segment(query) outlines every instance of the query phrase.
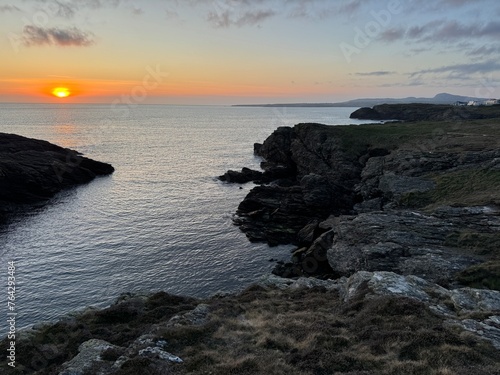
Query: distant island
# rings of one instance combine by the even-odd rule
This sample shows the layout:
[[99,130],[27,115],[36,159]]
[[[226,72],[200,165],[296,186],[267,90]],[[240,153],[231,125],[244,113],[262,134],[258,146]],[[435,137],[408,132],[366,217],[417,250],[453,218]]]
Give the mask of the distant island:
[[[364,98],[335,103],[300,103],[252,104],[234,105],[234,107],[370,107],[383,104],[407,104],[411,103],[434,104],[451,104],[462,105],[499,104],[497,99],[469,97],[457,95],[453,95],[448,93],[440,93],[431,98],[417,97],[395,98]],[[491,102],[493,100],[497,101],[495,103]]]

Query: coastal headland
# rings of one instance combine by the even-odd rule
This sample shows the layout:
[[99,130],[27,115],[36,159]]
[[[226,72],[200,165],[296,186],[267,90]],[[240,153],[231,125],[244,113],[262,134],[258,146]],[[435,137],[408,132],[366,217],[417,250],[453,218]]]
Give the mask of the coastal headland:
[[24,206],[45,201],[52,197],[62,190],[73,186],[90,182],[97,176],[113,174],[114,168],[109,164],[92,160],[83,156],[76,151],[58,146],[45,141],[28,138],[12,134],[0,133],[0,221]]
[[390,123],[353,126],[330,126],[319,124],[301,124],[280,128],[253,149],[262,159],[262,170],[229,171],[219,178],[230,183],[256,183],[237,209],[234,221],[251,241],[296,245],[288,263],[278,264],[274,272],[240,293],[213,296],[204,300],[175,296],[162,292],[151,295],[123,295],[112,306],[101,310],[91,309],[65,317],[58,322],[39,325],[20,333],[16,341],[18,366],[12,369],[2,362],[0,369],[5,374],[310,374],[432,374],[500,374],[500,117],[493,114],[478,118],[442,115],[451,108],[421,107],[419,111],[436,114],[423,119],[405,106],[391,109],[373,120],[399,120]]

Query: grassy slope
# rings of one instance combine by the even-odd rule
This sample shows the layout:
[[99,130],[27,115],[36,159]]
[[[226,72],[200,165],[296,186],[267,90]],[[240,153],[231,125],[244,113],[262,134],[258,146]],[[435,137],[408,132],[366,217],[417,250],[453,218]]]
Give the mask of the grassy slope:
[[[366,301],[360,300],[344,303],[337,294],[320,288],[284,291],[251,287],[239,295],[216,298],[206,301],[210,306],[210,320],[201,326],[175,326],[156,330],[156,339],[165,339],[168,343],[167,350],[182,358],[185,362],[179,365],[167,364],[146,358],[134,357],[113,374],[121,375],[200,374],[238,375],[271,374],[304,375],[309,374],[342,374],[359,375],[376,374],[469,375],[498,374],[499,364],[498,351],[485,341],[478,340],[470,334],[448,326],[424,305],[405,298],[378,297]],[[176,298],[160,293],[151,297],[144,303],[132,299],[98,313],[89,312],[73,321],[67,321],[47,328],[33,338],[29,344],[19,342],[18,362],[25,364],[36,358],[42,358],[49,365],[38,374],[56,374],[57,366],[74,353],[78,344],[92,337],[104,339],[120,346],[126,346],[147,329],[151,324],[169,320],[173,312],[185,311],[195,301]],[[33,373],[28,369],[17,368],[17,372],[9,371],[4,362],[0,366],[2,374]],[[105,358],[114,361],[124,351],[116,350],[105,354]],[[88,374],[96,374],[100,371],[97,365]]]

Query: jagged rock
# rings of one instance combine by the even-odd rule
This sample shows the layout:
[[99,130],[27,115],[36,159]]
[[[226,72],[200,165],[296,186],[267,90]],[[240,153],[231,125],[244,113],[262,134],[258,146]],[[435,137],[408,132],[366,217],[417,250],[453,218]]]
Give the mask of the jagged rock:
[[158,347],[148,347],[144,349],[141,349],[138,354],[141,356],[145,357],[158,359],[172,362],[177,363],[183,363],[183,360],[177,356],[165,351]]
[[258,143],[254,143],[254,154],[258,156],[260,156],[260,152],[262,147],[262,144]]
[[483,311],[491,311],[500,310],[500,292],[498,291],[478,289],[468,288],[462,288],[450,291],[450,297],[454,304],[456,309],[462,312]]
[[324,231],[327,231],[333,228],[335,228],[334,227],[338,221],[338,219],[336,216],[332,215],[330,215],[327,219],[319,223],[318,228]]
[[334,272],[348,276],[357,271],[392,271],[406,275],[413,274],[435,282],[446,282],[452,279],[456,273],[480,261],[477,257],[460,255],[457,250],[446,245],[448,237],[459,229],[459,224],[433,216],[407,211],[387,211],[383,212],[362,213],[355,217],[341,217],[334,230],[335,234],[332,245],[327,253],[329,262]]
[[435,182],[431,180],[416,177],[400,176],[393,173],[383,174],[379,179],[379,189],[385,194],[390,194],[400,196],[403,194],[411,192],[426,192],[435,188]]
[[238,206],[237,216],[234,220],[246,234],[250,241],[257,242],[262,241],[266,241],[271,245],[276,245],[286,243],[297,243],[297,233],[312,220],[317,219],[317,212],[305,204],[303,197],[303,189],[299,186],[286,187],[276,186],[256,186]]
[[297,233],[313,219],[323,220],[333,213],[339,214],[348,212],[352,209],[354,197],[353,187],[360,180],[361,166],[356,158],[343,151],[341,141],[329,135],[333,127],[316,124],[299,124],[293,128],[285,127],[278,128],[263,144],[259,153],[266,160],[262,165],[264,169],[264,176],[286,178],[288,184],[281,183],[255,187],[239,206],[235,220],[251,241],[266,241],[273,245],[280,243],[297,243]]
[[328,182],[327,178],[316,174],[308,174],[301,178],[300,185],[303,189],[303,198],[306,205],[313,208],[318,208],[321,212],[325,206],[328,207],[331,205],[331,192],[332,190]]
[[223,176],[219,176],[219,180],[231,183],[245,183],[257,180],[261,180],[263,176],[263,172],[252,170],[248,168],[242,168],[241,172],[231,170],[227,171]]
[[[305,253],[305,259],[309,257],[315,260],[319,267],[323,262],[327,262],[328,258],[327,257],[327,251],[331,246],[334,236],[334,229],[324,233],[319,236],[313,243]],[[314,271],[310,270],[309,273],[317,273]]]
[[312,222],[308,224],[299,231],[297,235],[298,242],[300,246],[310,246],[314,240],[315,239],[318,228],[319,221],[317,220],[313,220]]
[[293,165],[290,148],[292,141],[295,137],[295,135],[292,128],[288,127],[280,127],[272,133],[259,148],[259,155],[270,162],[288,167]]
[[97,339],[92,339],[82,343],[79,347],[79,354],[69,361],[62,365],[63,370],[59,372],[59,375],[83,375],[97,362],[102,362],[101,354],[108,349],[113,348],[119,348],[106,341]]
[[269,275],[265,275],[259,280],[258,285],[265,287],[270,287],[282,289],[293,289],[304,288],[323,287],[328,290],[341,290],[343,283],[347,280],[344,278],[337,280],[321,280],[316,278],[304,277],[300,277],[296,279],[284,278],[271,274]]

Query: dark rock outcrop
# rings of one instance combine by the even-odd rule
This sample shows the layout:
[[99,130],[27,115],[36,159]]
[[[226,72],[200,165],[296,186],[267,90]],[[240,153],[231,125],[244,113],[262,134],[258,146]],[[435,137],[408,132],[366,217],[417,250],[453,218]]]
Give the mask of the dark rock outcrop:
[[60,147],[45,141],[32,139],[10,134],[0,133],[0,215],[7,213],[19,204],[29,204],[48,199],[61,190],[75,185],[89,182],[97,176],[110,174],[115,170],[111,165],[85,158],[76,151]]
[[272,245],[283,243],[297,243],[297,233],[313,220],[324,220],[332,213],[349,213],[354,203],[354,185],[360,180],[361,166],[356,157],[343,152],[341,140],[329,135],[332,128],[324,125],[316,124],[299,124],[293,128],[287,127],[278,128],[258,149],[258,154],[266,160],[261,164],[265,172],[255,182],[273,182],[269,185],[255,187],[238,207],[236,222],[252,241],[266,241]]
[[364,107],[353,112],[349,118],[371,120],[389,120],[412,121],[430,121],[479,119],[492,118],[496,118],[500,116],[500,106],[497,108],[489,108],[486,110],[480,107],[468,107],[447,105],[425,104],[385,104],[377,105],[372,108]]

